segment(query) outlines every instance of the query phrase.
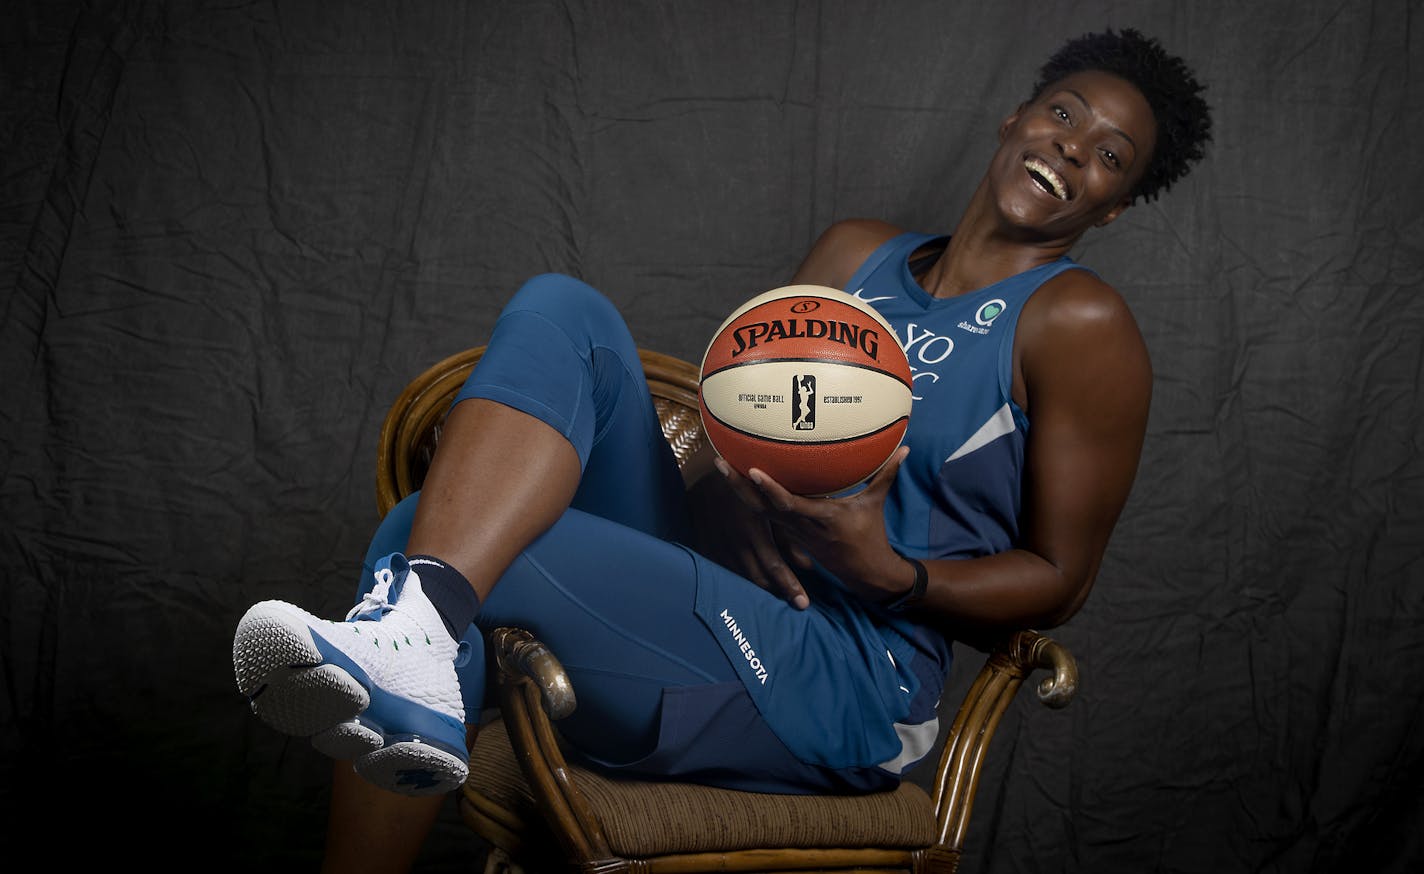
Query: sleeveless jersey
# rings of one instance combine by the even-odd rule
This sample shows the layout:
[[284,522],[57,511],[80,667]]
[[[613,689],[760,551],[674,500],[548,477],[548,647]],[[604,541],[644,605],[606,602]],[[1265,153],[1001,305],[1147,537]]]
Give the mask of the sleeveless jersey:
[[[1066,257],[965,295],[937,300],[924,291],[910,273],[908,258],[916,249],[938,237],[903,233],[880,246],[857,271],[845,290],[875,307],[891,325],[911,362],[914,400],[906,440],[911,449],[886,500],[886,526],[890,544],[904,554],[921,558],[973,558],[1011,549],[1017,541],[1027,418],[1011,398],[1013,337],[1022,305],[1046,280],[1078,265]],[[823,567],[802,577],[814,608],[862,655],[852,660],[868,670],[841,671],[841,659],[797,659],[796,653],[832,649],[809,636],[787,635],[785,611],[774,604],[739,604],[719,615],[729,628],[753,641],[756,652],[776,665],[794,664],[794,694],[787,696],[747,675],[743,681],[760,711],[785,744],[805,761],[837,767],[875,763],[885,772],[899,774],[931,749],[937,733],[937,704],[951,661],[949,642],[933,627],[858,601]],[[825,713],[802,705],[807,695],[839,702],[865,717],[862,731],[826,732],[818,722]],[[734,601],[719,588],[699,588],[698,612],[715,632],[719,606]],[[835,724],[854,725],[855,713],[842,713]],[[731,660],[738,662],[736,647],[723,641]]]
[[876,308],[894,328],[912,366],[913,406],[905,441],[912,448],[886,500],[887,529],[891,545],[904,554],[922,558],[974,558],[1012,549],[1017,544],[1027,417],[1012,398],[1013,341],[1018,318],[1025,302],[1043,283],[1069,269],[1083,269],[1067,256],[972,292],[949,298],[935,298],[925,292],[909,271],[908,256],[927,243],[948,238],[906,232],[884,243],[855,273],[845,290]]

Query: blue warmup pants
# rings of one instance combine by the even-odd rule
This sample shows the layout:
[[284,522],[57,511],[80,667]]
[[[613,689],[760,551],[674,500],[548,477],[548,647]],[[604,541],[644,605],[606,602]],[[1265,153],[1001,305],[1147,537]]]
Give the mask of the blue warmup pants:
[[[459,671],[468,722],[475,722],[486,703],[487,669],[482,633],[506,624],[526,628],[551,647],[570,675],[579,704],[559,729],[582,755],[606,766],[748,790],[786,792],[875,790],[894,784],[895,776],[877,768],[837,768],[806,764],[793,755],[763,721],[729,657],[695,609],[699,583],[733,590],[739,602],[792,628],[812,617],[678,544],[687,527],[682,478],[660,427],[634,343],[617,309],[590,286],[566,276],[545,274],[528,282],[507,305],[496,325],[488,349],[456,399],[487,398],[532,415],[564,435],[577,452],[584,472],[570,509],[516,559],[484,603],[466,638],[475,656]],[[419,493],[399,503],[380,524],[366,557],[361,592],[370,590],[375,561],[405,548]]]

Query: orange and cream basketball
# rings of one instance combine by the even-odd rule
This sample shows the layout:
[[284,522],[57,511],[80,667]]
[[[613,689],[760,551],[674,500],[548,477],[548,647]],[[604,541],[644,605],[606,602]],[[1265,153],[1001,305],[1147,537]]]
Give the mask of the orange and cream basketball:
[[872,307],[842,291],[814,285],[794,285],[766,292],[742,304],[716,331],[701,364],[700,400],[704,429],[717,452],[738,472],[760,469],[790,491],[804,495],[827,495],[847,489],[870,477],[892,455],[904,436],[911,408],[911,375],[908,361],[891,327]]

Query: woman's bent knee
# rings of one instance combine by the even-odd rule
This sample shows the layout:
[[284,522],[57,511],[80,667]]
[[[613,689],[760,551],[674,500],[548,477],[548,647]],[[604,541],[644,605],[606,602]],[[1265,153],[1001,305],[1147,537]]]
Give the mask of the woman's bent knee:
[[533,312],[561,328],[572,339],[589,338],[601,345],[614,341],[632,340],[620,312],[608,298],[589,284],[565,274],[549,273],[533,277],[523,285],[505,309],[505,313],[520,312]]

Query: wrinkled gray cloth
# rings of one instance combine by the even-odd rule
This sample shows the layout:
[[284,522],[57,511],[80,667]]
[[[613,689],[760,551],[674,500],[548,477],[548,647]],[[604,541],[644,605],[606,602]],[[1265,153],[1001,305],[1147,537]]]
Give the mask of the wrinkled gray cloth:
[[[333,615],[344,611],[375,515],[372,472],[377,428],[404,382],[441,357],[485,341],[498,308],[526,276],[554,268],[586,278],[620,305],[642,346],[695,360],[725,313],[752,294],[784,284],[820,230],[834,219],[870,215],[921,231],[950,231],[994,147],[996,124],[1026,96],[1038,64],[1066,38],[1107,25],[1140,27],[1187,57],[1209,83],[1218,136],[1207,161],[1173,191],[1086,238],[1076,255],[1126,294],[1153,351],[1156,396],[1138,480],[1086,609],[1055,633],[1081,660],[1082,695],[1063,713],[1038,708],[1027,689],[999,730],[973,820],[964,871],[1406,871],[1424,862],[1424,471],[1420,392],[1424,327],[1424,90],[1418,53],[1424,18],[1411,1],[1152,4],[810,0],[204,3],[30,0],[0,11],[0,580],[0,788],[14,833],[55,816],[91,819],[86,838],[50,848],[55,859],[142,843],[148,859],[184,858],[190,844],[238,865],[310,863],[320,850],[327,765],[302,742],[280,738],[248,715],[230,676],[231,629],[248,603],[278,596]],[[472,844],[452,825],[426,848],[430,866],[467,864]]]

